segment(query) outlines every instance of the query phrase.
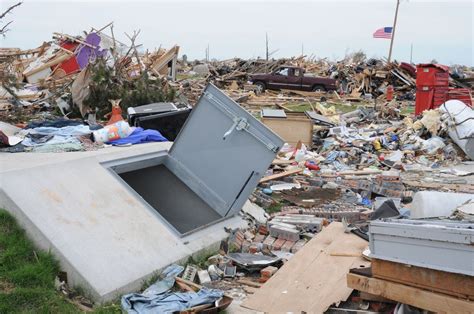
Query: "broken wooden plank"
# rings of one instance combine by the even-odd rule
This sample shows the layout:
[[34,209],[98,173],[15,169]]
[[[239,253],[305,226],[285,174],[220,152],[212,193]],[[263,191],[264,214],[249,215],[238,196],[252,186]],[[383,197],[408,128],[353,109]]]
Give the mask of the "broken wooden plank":
[[460,299],[450,296],[389,281],[380,279],[367,277],[357,274],[349,273],[347,276],[347,284],[350,288],[380,296],[402,303],[414,306],[423,309],[435,312],[456,313],[471,313],[474,308],[474,303],[467,300]]
[[257,311],[272,313],[294,312],[322,313],[333,304],[345,300],[350,296],[352,289],[346,286],[346,275],[350,269],[362,265],[368,266],[370,263],[359,257],[346,257],[330,256],[330,251],[344,252],[348,254],[361,253],[367,246],[367,242],[353,234],[344,232],[343,223],[333,222],[314,237],[273,275],[260,289],[243,302],[242,306]]
[[262,284],[246,279],[238,279],[237,282],[248,286],[256,288],[260,288],[262,285]]
[[381,279],[388,280],[416,287],[463,298],[474,299],[474,277],[466,275],[447,272],[404,264],[378,259],[372,259],[372,271],[373,277]]
[[296,160],[288,160],[280,159],[276,159],[272,161],[272,165],[289,165],[296,162],[294,161]]
[[300,168],[286,171],[268,176],[262,178],[259,182],[260,183],[262,183],[280,178],[295,174],[303,172],[304,169],[298,169]]

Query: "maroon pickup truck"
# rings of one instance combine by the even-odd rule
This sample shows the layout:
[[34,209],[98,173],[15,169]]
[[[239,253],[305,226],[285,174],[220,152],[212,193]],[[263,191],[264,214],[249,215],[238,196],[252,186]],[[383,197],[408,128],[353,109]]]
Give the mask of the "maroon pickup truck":
[[250,76],[250,80],[256,87],[256,92],[262,92],[266,89],[289,89],[307,91],[331,91],[337,89],[335,79],[326,78],[313,76],[305,74],[305,70],[299,67],[289,66],[282,66],[271,73],[267,74],[254,74]]

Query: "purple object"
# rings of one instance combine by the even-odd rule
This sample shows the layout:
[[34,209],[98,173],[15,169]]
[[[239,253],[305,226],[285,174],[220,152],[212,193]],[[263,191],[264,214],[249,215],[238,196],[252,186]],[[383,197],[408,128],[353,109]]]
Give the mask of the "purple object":
[[107,53],[107,49],[100,49],[100,44],[101,40],[100,36],[95,33],[91,33],[86,36],[85,42],[97,48],[96,49],[86,46],[82,46],[82,47],[76,57],[76,59],[81,69],[85,68],[89,63],[90,60],[94,60],[98,57],[104,57]]
[[115,145],[137,144],[151,142],[158,142],[169,141],[165,137],[161,135],[161,133],[156,130],[150,129],[145,130],[140,127],[136,127],[134,131],[128,137],[115,140],[107,142],[107,144]]

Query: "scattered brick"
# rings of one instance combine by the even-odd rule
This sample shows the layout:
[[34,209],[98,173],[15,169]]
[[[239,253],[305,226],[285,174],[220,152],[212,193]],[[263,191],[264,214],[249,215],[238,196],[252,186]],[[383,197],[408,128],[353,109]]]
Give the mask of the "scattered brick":
[[269,249],[267,250],[271,249],[272,246],[276,239],[277,238],[275,238],[271,236],[267,236],[265,240],[263,242],[263,248],[265,249]]
[[306,243],[306,241],[304,240],[300,240],[296,242],[291,249],[291,253],[295,253],[301,249]]
[[283,246],[281,247],[281,251],[287,252],[291,252],[292,247],[295,245],[296,241],[293,241],[287,240]]
[[277,239],[273,244],[271,248],[271,249],[276,251],[280,250],[283,245],[285,244],[286,240],[284,239]]

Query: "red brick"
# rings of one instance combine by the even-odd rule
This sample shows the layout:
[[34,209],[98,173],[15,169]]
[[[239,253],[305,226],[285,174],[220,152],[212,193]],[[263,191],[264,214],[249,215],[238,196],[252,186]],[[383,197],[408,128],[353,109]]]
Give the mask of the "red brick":
[[273,238],[275,237],[267,236],[263,243],[263,248],[266,249],[270,249],[275,241],[277,239]]
[[256,235],[252,242],[257,243],[262,243],[265,239],[265,235],[261,234],[257,233],[259,234],[256,234]]
[[258,252],[259,250],[259,248],[257,244],[253,243],[252,243],[249,248],[249,253],[252,253],[253,254]]
[[296,241],[291,241],[287,240],[283,246],[281,247],[281,251],[287,252],[291,252],[292,247],[295,245]]
[[260,225],[258,228],[258,233],[264,235],[268,235],[269,232],[266,226],[264,225]]
[[262,277],[264,277],[268,278],[274,275],[278,270],[278,268],[273,266],[268,266],[266,267],[260,271]]
[[285,244],[286,240],[282,239],[278,239],[273,243],[272,247],[272,251],[273,250],[277,251],[281,249],[281,247]]
[[291,250],[291,253],[295,253],[301,249],[306,243],[306,241],[304,240],[300,240],[296,242],[293,246]]

